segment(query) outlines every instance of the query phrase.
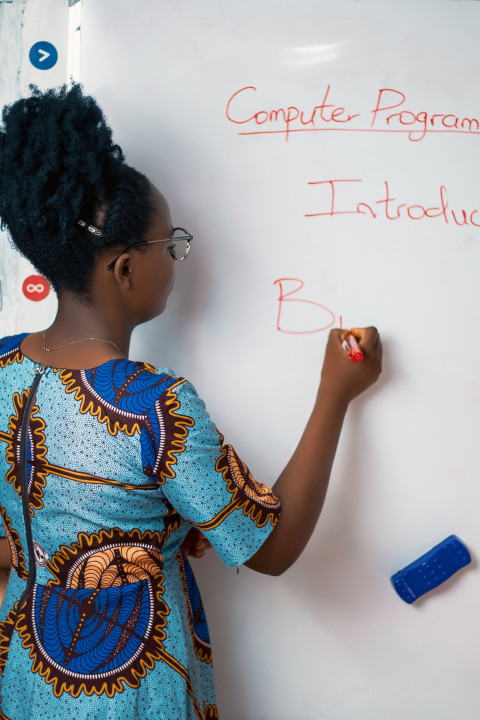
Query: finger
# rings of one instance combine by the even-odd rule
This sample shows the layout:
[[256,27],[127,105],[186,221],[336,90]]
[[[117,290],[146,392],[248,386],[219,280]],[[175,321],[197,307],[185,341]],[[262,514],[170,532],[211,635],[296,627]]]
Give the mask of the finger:
[[330,338],[337,343],[341,345],[345,339],[351,331],[347,329],[334,328],[330,332]]
[[370,354],[375,354],[375,350],[378,343],[380,339],[378,331],[376,327],[371,326],[366,328],[352,328],[351,332],[355,335],[359,341],[360,346]]
[[212,547],[210,542],[208,540],[204,539],[205,540],[200,541],[197,543],[196,544],[196,548],[201,550],[205,550],[211,547]]
[[334,340],[339,340],[345,333],[346,331],[348,334],[348,331],[343,330],[339,328],[334,328],[330,330],[329,337]]

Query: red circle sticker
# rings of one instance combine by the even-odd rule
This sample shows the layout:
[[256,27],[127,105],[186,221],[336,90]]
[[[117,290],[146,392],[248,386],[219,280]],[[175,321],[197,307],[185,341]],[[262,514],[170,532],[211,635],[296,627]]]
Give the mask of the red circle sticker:
[[36,301],[40,301],[46,298],[50,291],[50,285],[46,278],[40,275],[30,275],[24,280],[22,288],[24,294],[29,300]]

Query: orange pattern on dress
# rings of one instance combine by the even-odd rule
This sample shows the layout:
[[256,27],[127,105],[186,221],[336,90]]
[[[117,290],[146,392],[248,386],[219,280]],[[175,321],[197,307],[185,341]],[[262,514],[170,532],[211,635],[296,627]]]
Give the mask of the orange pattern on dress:
[[[140,435],[145,418],[143,415],[137,415],[130,417],[125,413],[121,411],[114,405],[101,400],[93,395],[93,389],[89,391],[87,382],[84,371],[60,370],[55,369],[65,388],[66,394],[73,394],[74,399],[80,403],[79,409],[82,414],[89,414],[97,419],[101,423],[105,423],[108,429],[109,435],[116,436],[119,431],[125,433],[129,436],[133,436],[136,432]],[[78,378],[83,378],[83,386]]]
[[219,720],[218,709],[216,705],[215,705],[210,704],[206,706],[205,705],[203,713],[204,711],[203,719],[206,720]]
[[9,612],[5,620],[0,623],[0,674],[3,678],[5,668],[7,661],[11,638],[14,630],[17,611],[18,601]]
[[12,526],[12,522],[5,509],[0,504],[0,512],[5,533],[9,546],[12,568],[21,579],[27,579],[28,573],[26,566],[25,557],[19,534]]
[[[30,651],[33,673],[39,673],[52,687],[55,696],[59,697],[65,692],[76,698],[81,694],[113,696],[127,687],[138,688],[142,680],[158,661],[166,662],[183,676],[188,674],[186,669],[166,651],[163,645],[166,635],[165,628],[170,610],[163,597],[165,590],[161,548],[164,537],[163,533],[148,531],[143,533],[137,528],[128,532],[115,528],[88,535],[80,532],[77,542],[69,546],[63,546],[52,556],[46,566],[55,577],[46,585],[35,585],[19,612],[16,627],[24,648]],[[111,659],[134,639],[138,646],[119,668],[109,669],[111,660],[103,658],[105,670],[98,673],[87,652],[84,666],[93,672],[70,670],[70,662],[85,653],[85,645],[99,643],[105,643],[107,636],[112,645]],[[62,663],[52,660],[50,653],[57,650],[59,639],[43,633],[42,617],[48,611],[50,619],[61,611],[67,616],[71,638],[65,647]],[[135,601],[127,622],[119,623],[119,615],[122,611],[123,596],[129,605],[133,596]],[[84,624],[93,617],[97,631],[102,628],[103,637],[98,637]],[[138,635],[135,622],[145,623],[148,616],[148,631]],[[116,637],[116,627],[123,631]],[[68,626],[64,626],[62,632],[64,637]],[[112,592],[116,587],[123,592]]]
[[[46,426],[44,420],[38,416],[39,409],[38,405],[33,405],[28,429],[31,456],[29,464],[28,495],[31,516],[34,517],[34,510],[40,510],[43,506],[43,489],[46,485],[46,476],[48,475],[47,450],[44,431]],[[6,475],[6,481],[12,485],[21,499],[20,445],[22,441],[21,434],[21,427],[23,419],[25,405],[28,398],[29,392],[24,390],[21,395],[14,393],[13,402],[15,413],[10,416],[8,425],[9,437],[6,452],[6,460],[11,466]]]
[[[188,590],[186,576],[186,559],[183,552],[180,549],[177,555],[177,560],[179,567],[183,590],[187,603],[188,618],[195,656],[199,659],[210,664],[213,668],[213,658],[211,644],[203,643],[200,637],[196,634],[194,624],[194,612]],[[203,611],[203,602],[201,610]]]
[[174,468],[177,462],[176,455],[184,451],[189,429],[195,425],[194,421],[191,417],[176,413],[180,406],[175,390],[186,381],[182,379],[177,382],[169,388],[164,394],[166,397],[165,405],[168,412],[164,423],[172,425],[165,432],[166,436],[174,438],[169,442],[170,446],[166,453],[166,459],[161,463],[162,456],[158,456],[153,472],[158,479],[158,484],[163,485],[167,479],[174,479],[176,475]]
[[223,444],[223,436],[220,435],[220,444],[222,448],[222,452],[216,464],[216,470],[221,473],[223,478],[227,484],[227,489],[232,495],[232,501],[211,520],[205,523],[195,525],[203,530],[210,530],[219,525],[225,518],[229,514],[235,510],[242,509],[244,516],[249,516],[256,523],[257,527],[264,527],[269,521],[274,528],[279,519],[281,504],[279,500],[270,488],[254,480],[247,466],[240,459],[232,446]]
[[169,530],[141,532],[137,527],[128,532],[114,528],[110,530],[102,529],[97,533],[88,534],[81,532],[78,536],[78,540],[70,546],[63,545],[49,560],[46,566],[56,579],[49,581],[49,586],[58,585],[68,587],[93,589],[97,588],[116,587],[137,582],[144,579],[155,579],[163,570],[163,558],[161,550],[169,534]]
[[17,352],[5,355],[4,357],[0,358],[0,368],[4,368],[8,365],[10,365],[16,362],[20,364],[23,360],[23,353],[18,349]]
[[123,546],[110,546],[93,554],[82,563],[76,567],[71,579],[71,587],[96,588],[102,588],[115,587],[140,581],[149,578],[154,578],[163,568],[163,558],[160,551],[152,549],[146,550],[142,547],[125,545]]

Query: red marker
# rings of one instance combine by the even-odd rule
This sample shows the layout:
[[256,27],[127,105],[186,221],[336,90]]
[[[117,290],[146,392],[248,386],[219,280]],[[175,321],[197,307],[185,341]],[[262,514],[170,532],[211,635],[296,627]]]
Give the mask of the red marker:
[[351,332],[346,337],[342,344],[343,348],[349,353],[349,358],[354,362],[360,362],[364,359],[364,355],[355,337]]

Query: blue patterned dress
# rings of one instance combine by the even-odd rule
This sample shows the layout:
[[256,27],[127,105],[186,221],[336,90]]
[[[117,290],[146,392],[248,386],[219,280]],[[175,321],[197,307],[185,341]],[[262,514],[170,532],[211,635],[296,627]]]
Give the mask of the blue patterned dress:
[[227,566],[244,563],[259,549],[277,522],[281,508],[271,489],[256,482],[231,446],[224,443],[191,384],[167,371],[139,362],[112,360],[88,371],[39,366],[20,352],[24,334],[0,339],[0,512],[11,552],[12,570],[0,615],[0,718],[12,720],[48,719],[77,720],[176,720],[217,718],[210,642],[204,610],[192,570],[179,545],[192,525],[203,531]]

